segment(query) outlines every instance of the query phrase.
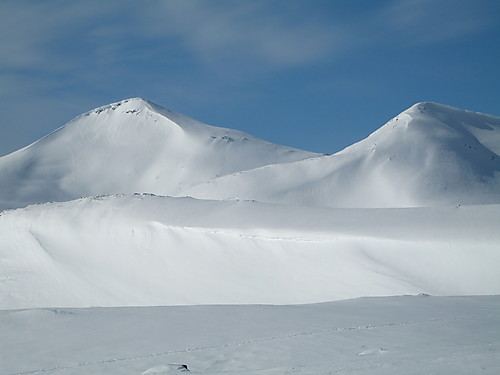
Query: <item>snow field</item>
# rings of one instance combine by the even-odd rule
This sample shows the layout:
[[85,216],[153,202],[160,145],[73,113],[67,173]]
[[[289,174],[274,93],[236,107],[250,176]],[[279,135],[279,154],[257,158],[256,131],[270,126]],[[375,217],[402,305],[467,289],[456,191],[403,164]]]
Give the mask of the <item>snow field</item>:
[[399,373],[410,374],[497,374],[500,369],[499,311],[500,301],[499,296],[447,297],[406,296],[402,297],[365,298],[309,305],[267,306],[198,306],[122,308],[46,309],[0,311],[0,328],[3,338],[0,342],[3,375],[35,374],[129,374],[180,373],[177,367],[169,364],[185,364],[193,374],[376,374]]

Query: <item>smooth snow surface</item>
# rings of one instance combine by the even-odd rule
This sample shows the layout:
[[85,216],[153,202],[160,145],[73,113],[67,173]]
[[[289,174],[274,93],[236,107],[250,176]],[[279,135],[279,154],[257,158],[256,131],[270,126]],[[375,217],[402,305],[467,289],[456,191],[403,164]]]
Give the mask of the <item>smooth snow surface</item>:
[[357,297],[428,293],[439,295],[500,294],[499,205],[436,208],[392,209],[324,209],[265,204],[251,201],[212,201],[144,195],[87,198],[69,202],[44,204],[5,212],[0,216],[0,306],[5,309],[54,306],[75,307],[95,306],[264,303],[271,304],[306,303]]
[[[278,306],[210,306],[126,308],[46,309],[0,311],[0,368],[3,375],[39,374],[56,375],[88,375],[191,374],[277,375],[289,374],[322,375],[330,374],[371,375],[399,374],[412,375],[430,374],[453,375],[468,375],[475,374],[496,375],[500,373],[500,302],[499,296],[451,297],[408,297],[366,298],[321,304]],[[181,371],[186,365],[190,372]]]

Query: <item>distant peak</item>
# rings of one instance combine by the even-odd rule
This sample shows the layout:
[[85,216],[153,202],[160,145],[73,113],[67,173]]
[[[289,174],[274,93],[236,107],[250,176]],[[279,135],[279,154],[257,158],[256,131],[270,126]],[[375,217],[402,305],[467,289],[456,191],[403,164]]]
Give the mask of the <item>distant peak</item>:
[[146,99],[138,97],[134,97],[119,101],[95,108],[80,116],[86,116],[94,114],[99,114],[110,110],[114,111],[120,108],[124,109],[126,113],[134,113],[138,114],[142,110],[146,109],[164,115],[167,113],[172,113],[172,111],[154,103]]
[[131,105],[137,105],[137,104],[141,105],[152,106],[162,108],[162,107],[146,99],[138,97],[134,97],[132,98],[124,99],[120,101],[108,104],[99,108],[103,108],[116,107],[128,104]]
[[413,110],[417,110],[421,112],[426,110],[430,110],[440,108],[440,109],[449,108],[454,108],[442,104],[430,101],[421,101],[423,102],[418,102],[411,106],[408,110],[409,111]]
[[165,108],[147,99],[146,99],[139,97],[132,97],[134,98],[125,99],[115,103],[112,104],[117,105],[119,104],[122,105],[129,103],[132,104],[137,104],[146,105],[152,107],[160,108],[164,110],[165,110]]
[[423,102],[418,102],[416,103],[412,106],[410,108],[421,106],[432,105],[436,105],[434,104],[440,105],[440,104],[435,102],[429,101],[421,101]]
[[452,106],[435,102],[429,101],[422,101],[424,102],[419,102],[410,107],[407,111],[416,110],[422,112],[428,111],[435,112],[473,112],[471,111]]

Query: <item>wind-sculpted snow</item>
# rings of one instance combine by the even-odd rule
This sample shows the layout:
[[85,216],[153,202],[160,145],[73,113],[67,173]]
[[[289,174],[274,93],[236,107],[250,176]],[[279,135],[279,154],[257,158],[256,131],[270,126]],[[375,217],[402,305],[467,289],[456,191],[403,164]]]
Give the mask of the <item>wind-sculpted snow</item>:
[[51,134],[29,146],[0,159],[0,209],[22,207],[30,204],[51,201],[63,201],[91,195],[144,192],[168,195],[178,194],[190,186],[214,179],[219,176],[269,164],[300,160],[317,154],[276,145],[238,131],[206,125],[182,115],[169,111],[142,99],[135,98],[108,105],[81,115]]
[[404,209],[320,209],[242,201],[206,201],[189,198],[172,198],[146,195],[89,198],[63,203],[49,203],[3,212],[0,219],[0,307],[5,309],[60,306],[82,307],[93,306],[268,303],[273,304],[305,303],[366,296],[428,293],[435,295],[494,294],[500,293],[498,214],[500,207],[495,205],[460,207]]
[[266,166],[221,177],[207,183],[188,189],[187,194],[200,198],[221,199],[232,197],[244,199],[255,199],[260,201],[326,207],[405,207],[468,204],[500,203],[500,118],[458,109],[433,103],[419,103],[394,118],[367,138],[334,155],[313,158],[292,163]]

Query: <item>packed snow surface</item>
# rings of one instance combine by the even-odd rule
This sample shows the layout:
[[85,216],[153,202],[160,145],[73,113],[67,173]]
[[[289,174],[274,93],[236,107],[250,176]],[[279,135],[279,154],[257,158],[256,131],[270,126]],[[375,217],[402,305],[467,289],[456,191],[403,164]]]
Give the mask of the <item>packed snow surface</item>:
[[496,375],[500,373],[500,296],[453,297],[402,296],[379,298],[366,298],[308,305],[268,306],[201,306],[62,309],[56,308],[0,311],[0,366],[3,375],[39,374],[56,375],[82,375],[95,374],[110,375],[173,374],[278,375],[289,374],[322,375],[332,374],[371,375],[401,374],[410,375],[432,374],[461,375],[481,374]]

